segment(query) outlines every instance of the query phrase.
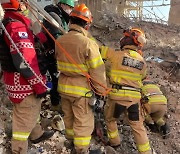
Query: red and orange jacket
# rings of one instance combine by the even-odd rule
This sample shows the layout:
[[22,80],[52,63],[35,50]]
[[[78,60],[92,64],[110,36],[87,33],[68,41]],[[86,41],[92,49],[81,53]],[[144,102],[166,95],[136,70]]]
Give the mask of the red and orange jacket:
[[[41,94],[45,92],[46,92],[46,88],[42,83],[34,74],[24,62],[24,61],[19,54],[12,43],[9,40],[5,34],[4,37],[6,43],[10,50],[10,55],[11,53],[13,63],[17,71],[13,72],[4,71],[3,73],[3,77],[4,81],[10,100],[14,103],[19,103],[27,96],[33,94]],[[15,21],[11,22],[10,22],[6,25],[6,29],[10,35],[12,39],[22,54],[24,58],[29,64],[29,65],[38,76],[45,82],[45,78],[40,72],[37,59],[36,53],[34,47],[34,39],[33,34],[30,29],[30,27],[31,21],[26,17],[14,11],[7,11],[4,18],[11,18]]]

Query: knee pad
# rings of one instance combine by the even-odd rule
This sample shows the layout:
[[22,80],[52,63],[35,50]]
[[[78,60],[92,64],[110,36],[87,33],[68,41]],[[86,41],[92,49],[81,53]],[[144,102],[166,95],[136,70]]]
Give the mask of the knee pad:
[[116,103],[115,106],[114,113],[113,117],[115,118],[119,118],[119,117],[125,110],[126,108],[127,107]]
[[134,104],[130,106],[127,110],[128,112],[128,116],[129,120],[134,121],[139,121],[139,107],[138,103],[136,104]]

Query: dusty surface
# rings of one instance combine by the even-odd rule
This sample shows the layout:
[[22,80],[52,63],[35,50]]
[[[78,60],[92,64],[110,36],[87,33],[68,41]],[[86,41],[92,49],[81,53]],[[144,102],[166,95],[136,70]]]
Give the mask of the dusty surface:
[[180,12],[179,6],[180,4],[180,0],[172,0],[171,2],[171,6],[169,16],[169,21],[167,21],[171,24],[173,24],[180,25],[180,20],[178,16]]
[[[158,24],[141,22],[139,23],[130,22],[123,18],[111,17],[105,17],[94,25],[91,29],[93,36],[103,43],[112,47],[119,48],[119,40],[122,36],[122,32],[124,27],[132,26],[141,27],[145,32],[148,40],[145,48],[144,49],[144,56],[147,60],[149,78],[156,82],[161,88],[164,93],[168,99],[168,111],[166,115],[167,121],[169,123],[171,130],[170,138],[166,139],[162,139],[162,138],[159,134],[148,132],[148,135],[153,148],[157,154],[180,154],[180,63],[180,32],[178,29]],[[11,103],[7,99],[3,84],[0,83],[0,127],[0,153],[8,153],[10,146],[10,139],[7,137],[11,135],[10,130],[10,126],[11,112],[12,107]],[[137,154],[135,145],[131,131],[130,127],[120,121],[119,124],[119,132],[121,135],[122,143],[120,147],[115,150],[108,146],[104,146],[95,136],[96,140],[93,139],[91,147],[92,149],[99,147],[107,154],[119,153],[124,154]],[[59,153],[66,154],[71,152],[64,145],[64,137],[63,132],[56,131],[56,132],[52,139],[40,144],[34,145],[30,145],[30,149],[29,153],[33,154],[35,153],[54,154]],[[49,125],[51,120],[55,113],[42,111],[43,125],[45,127],[51,129]]]

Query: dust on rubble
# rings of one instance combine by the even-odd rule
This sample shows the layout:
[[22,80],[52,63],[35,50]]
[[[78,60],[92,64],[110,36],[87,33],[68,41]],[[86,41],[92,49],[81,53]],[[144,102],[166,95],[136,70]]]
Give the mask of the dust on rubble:
[[[170,138],[166,139],[162,139],[161,135],[154,133],[150,133],[148,129],[148,135],[153,148],[157,154],[176,154],[180,153],[180,33],[179,28],[159,24],[143,22],[133,22],[122,17],[110,16],[106,16],[101,18],[98,22],[93,25],[91,29],[92,35],[102,44],[110,46],[110,47],[119,48],[119,41],[122,36],[123,29],[124,29],[130,26],[135,27],[141,27],[145,32],[147,39],[147,43],[143,50],[144,52],[144,57],[147,61],[148,67],[148,72],[149,78],[159,85],[164,93],[168,99],[168,110],[166,116],[167,122],[169,123],[171,130]],[[4,89],[4,86],[1,80],[0,85],[0,145],[0,153],[6,153],[10,152],[11,123],[12,106],[9,100],[7,99],[7,95]],[[119,131],[121,135],[122,142],[120,147],[115,150],[108,146],[104,146],[99,140],[92,140],[91,148],[99,147],[107,154],[119,153],[128,154],[137,154],[136,147],[130,127],[126,123],[122,123],[122,121],[118,121]],[[64,145],[65,138],[63,131],[56,131],[55,135],[49,140],[39,144],[33,145],[30,144],[29,150],[29,154],[37,153],[52,154],[58,154],[56,153],[66,154],[70,153],[71,146]],[[47,128],[52,129],[51,124],[50,125],[52,118],[58,113],[54,113],[46,109],[42,109],[41,115],[43,118],[42,122],[43,127]]]

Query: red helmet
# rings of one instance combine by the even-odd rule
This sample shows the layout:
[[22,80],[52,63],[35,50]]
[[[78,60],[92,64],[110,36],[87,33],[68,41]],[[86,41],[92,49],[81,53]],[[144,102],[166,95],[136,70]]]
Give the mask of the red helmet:
[[90,11],[86,6],[85,4],[82,4],[75,6],[71,13],[70,14],[71,17],[75,17],[80,18],[83,20],[84,20],[89,23],[93,22],[92,21],[92,15]]
[[18,9],[20,5],[19,1],[17,0],[2,0],[1,2],[3,9],[7,10],[8,9],[12,9],[10,10],[14,9],[12,10],[18,10]]
[[132,38],[135,44],[137,44],[137,46],[143,46],[146,42],[145,35],[143,31],[141,29],[137,28],[130,28],[126,30],[125,29],[124,34],[125,36],[130,37]]

